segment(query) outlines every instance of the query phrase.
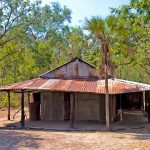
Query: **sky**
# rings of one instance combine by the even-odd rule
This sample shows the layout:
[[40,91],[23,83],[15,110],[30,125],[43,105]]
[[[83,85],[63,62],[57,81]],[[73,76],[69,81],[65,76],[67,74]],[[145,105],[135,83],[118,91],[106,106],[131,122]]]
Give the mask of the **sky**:
[[58,2],[62,5],[64,5],[68,7],[68,8],[72,10],[72,21],[71,25],[75,26],[82,25],[85,17],[90,18],[92,16],[99,16],[104,18],[110,14],[110,7],[117,8],[123,4],[129,4],[129,1],[131,0],[42,0],[42,5],[47,4],[51,2]]

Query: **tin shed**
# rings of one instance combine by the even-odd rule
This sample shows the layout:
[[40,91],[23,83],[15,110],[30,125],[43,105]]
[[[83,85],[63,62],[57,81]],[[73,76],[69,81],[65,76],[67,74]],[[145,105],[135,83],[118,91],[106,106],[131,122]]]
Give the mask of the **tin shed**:
[[[96,120],[100,122],[105,121],[105,82],[102,76],[98,72],[94,66],[86,62],[79,58],[75,58],[70,61],[60,66],[55,69],[42,74],[37,78],[30,80],[25,81],[6,86],[0,87],[0,91],[7,91],[10,95],[10,91],[15,92],[22,92],[21,107],[21,125],[24,126],[24,93],[26,92],[33,95],[33,100],[31,105],[30,103],[30,119],[37,120],[39,119],[44,120],[70,120],[70,127],[73,127],[74,120]],[[149,116],[150,96],[149,97],[150,85],[134,82],[113,78],[109,78],[108,83],[109,92],[110,100],[110,120],[114,121],[117,116],[120,109],[126,109],[135,110],[135,109],[147,111]],[[10,116],[10,106],[8,109],[8,116]],[[8,96],[9,101],[10,103],[10,96]]]

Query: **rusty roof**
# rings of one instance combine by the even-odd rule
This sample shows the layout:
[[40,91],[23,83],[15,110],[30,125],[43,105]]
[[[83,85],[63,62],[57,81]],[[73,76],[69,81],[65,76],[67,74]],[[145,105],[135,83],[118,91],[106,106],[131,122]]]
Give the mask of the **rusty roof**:
[[[94,93],[105,94],[105,80],[73,80],[67,79],[69,80],[61,79],[50,79],[38,78],[34,78],[36,79],[29,80],[22,82],[16,83],[11,85],[5,86],[0,87],[0,91],[5,91],[10,90],[12,91],[27,90],[31,91],[36,90],[58,91],[69,92],[77,92]],[[110,79],[108,80],[109,94],[112,94],[127,93],[134,92],[139,92],[145,90],[150,90],[150,85],[146,84],[139,83],[125,80],[117,79]]]

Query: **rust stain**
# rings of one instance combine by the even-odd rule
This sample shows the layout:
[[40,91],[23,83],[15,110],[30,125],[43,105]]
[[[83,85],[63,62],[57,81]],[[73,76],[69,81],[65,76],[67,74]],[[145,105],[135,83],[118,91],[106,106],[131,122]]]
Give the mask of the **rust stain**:
[[[0,87],[0,91],[5,90],[41,90],[56,91],[73,92],[77,92],[94,93],[105,94],[105,81],[103,80],[96,80],[92,81],[88,80],[74,80],[56,79],[49,79],[39,78],[35,78],[35,79],[17,83],[11,85]],[[126,83],[122,81],[115,79],[116,80],[110,79],[109,80],[109,85],[108,83],[109,89],[109,94],[116,94],[123,93],[138,92],[144,90],[144,86],[134,84]],[[150,88],[149,89],[150,91]]]

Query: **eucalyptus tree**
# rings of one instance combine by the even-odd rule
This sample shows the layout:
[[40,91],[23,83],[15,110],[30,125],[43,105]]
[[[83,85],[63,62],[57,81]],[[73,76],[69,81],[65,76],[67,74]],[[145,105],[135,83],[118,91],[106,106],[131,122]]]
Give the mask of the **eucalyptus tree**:
[[0,34],[0,54],[1,52],[0,59],[0,77],[2,81],[1,84],[11,83],[20,80],[22,80],[34,77],[38,75],[38,73],[49,69],[54,66],[53,60],[55,60],[55,55],[57,58],[56,52],[58,45],[63,39],[62,34],[65,28],[67,27],[71,20],[71,10],[66,7],[62,7],[59,3],[51,3],[48,5],[42,6],[40,1],[31,2],[28,0],[2,0],[0,3],[1,8],[0,9],[0,29],[1,27]]
[[[9,83],[15,81],[16,81],[17,76],[18,68],[19,63],[18,62],[19,59],[21,60],[20,54],[23,46],[21,39],[22,34],[25,30],[27,14],[31,12],[33,7],[36,5],[30,2],[31,1],[13,0],[1,0],[0,3],[0,73],[1,71],[0,78],[2,82],[2,84]],[[15,58],[18,58],[18,60],[17,59]],[[13,61],[14,63],[11,62]],[[11,69],[13,68],[14,70]],[[14,81],[13,79],[14,76]],[[19,53],[19,57],[18,56]]]
[[[19,33],[20,32],[23,30],[20,30],[22,27],[26,25],[26,21],[25,20],[27,19],[27,15],[31,13],[33,8],[41,2],[39,1],[35,2],[37,3],[32,3],[28,0],[27,1],[23,0],[1,0],[0,3],[0,47],[2,47],[9,42],[14,40],[20,37]],[[13,31],[16,29],[18,29],[19,32],[15,32]]]
[[44,71],[51,68],[55,67],[55,63],[57,65],[60,63],[55,60],[59,60],[59,59],[62,55],[61,56],[62,51],[62,47],[61,46],[64,40],[64,36],[63,38],[64,33],[68,27],[68,25],[71,21],[71,10],[64,6],[62,6],[58,3],[50,3],[49,5],[41,6],[37,8],[34,9],[32,14],[29,17],[28,22],[30,22],[30,24],[27,29],[28,40],[29,44],[28,45],[30,50],[33,55],[33,59],[34,59],[37,65],[36,66],[40,68],[40,69]]
[[[150,82],[148,78],[148,75],[150,75],[150,10],[149,12],[150,1],[148,0],[130,0],[130,4],[121,6],[120,8],[113,8],[112,11],[113,18],[112,21],[115,25],[113,29],[113,30],[115,34],[114,38],[117,42],[114,46],[114,54],[119,56],[118,59],[121,63],[118,62],[118,67],[120,63],[121,68],[126,68],[126,70],[129,70],[129,68],[132,68],[129,74],[128,73],[128,78],[133,76],[132,80],[135,80],[145,82]],[[121,71],[123,72],[125,69]],[[141,73],[142,71],[142,75],[141,77]],[[117,61],[117,56],[116,59]]]

